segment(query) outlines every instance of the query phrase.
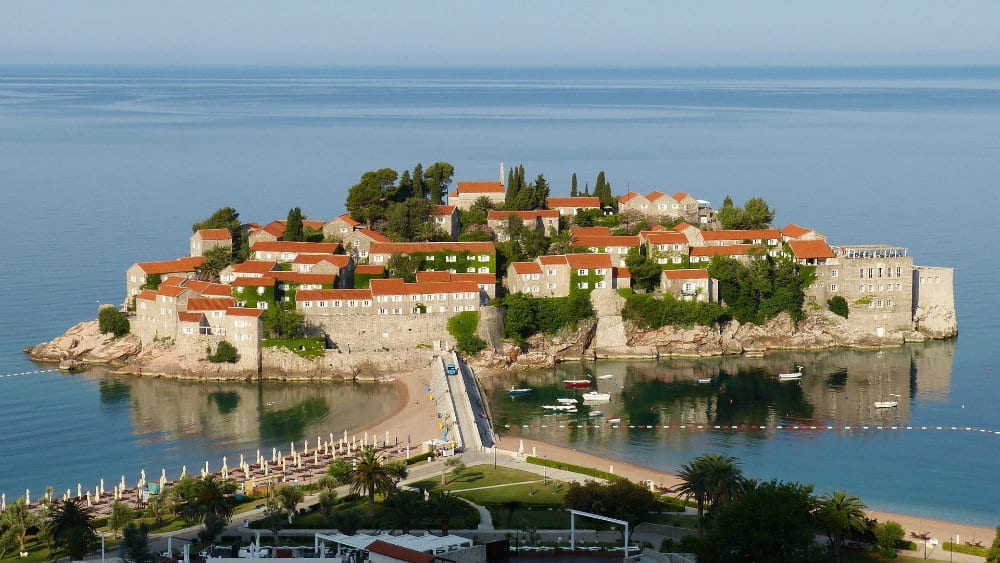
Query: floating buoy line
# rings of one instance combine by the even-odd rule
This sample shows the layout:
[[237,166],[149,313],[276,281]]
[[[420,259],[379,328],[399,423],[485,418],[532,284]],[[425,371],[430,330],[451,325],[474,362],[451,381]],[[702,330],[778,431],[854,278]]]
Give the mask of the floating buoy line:
[[720,425],[698,424],[660,425],[639,425],[622,423],[596,424],[504,424],[505,429],[545,429],[549,430],[570,429],[590,429],[615,431],[638,430],[651,430],[699,432],[720,431],[797,431],[801,432],[822,431],[830,431],[846,433],[864,432],[933,431],[964,431],[1000,436],[1000,430],[967,426],[935,425],[803,425],[799,424],[777,425]]

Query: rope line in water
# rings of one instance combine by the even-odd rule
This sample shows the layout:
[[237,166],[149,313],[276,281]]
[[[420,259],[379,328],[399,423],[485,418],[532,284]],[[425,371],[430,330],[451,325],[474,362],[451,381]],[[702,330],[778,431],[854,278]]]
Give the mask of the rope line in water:
[[40,374],[45,373],[56,372],[60,370],[54,368],[54,369],[41,370],[25,371],[21,372],[4,374],[0,374],[0,379],[18,376]]
[[725,425],[695,424],[667,425],[641,425],[610,423],[602,424],[507,424],[503,427],[510,429],[595,429],[618,430],[679,430],[696,431],[729,430],[749,431],[754,430],[789,430],[812,431],[828,430],[845,432],[866,431],[912,431],[919,430],[962,431],[975,432],[1000,436],[1000,430],[967,426],[901,425],[880,426],[876,425]]

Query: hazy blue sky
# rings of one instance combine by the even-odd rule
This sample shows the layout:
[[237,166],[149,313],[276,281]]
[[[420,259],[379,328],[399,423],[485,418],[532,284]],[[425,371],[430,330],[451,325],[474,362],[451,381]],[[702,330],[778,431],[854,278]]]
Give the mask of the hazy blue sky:
[[430,0],[351,2],[332,1],[200,0],[157,1],[117,0],[4,0],[0,6],[0,64],[20,63],[211,64],[571,64],[575,65],[670,64],[713,64],[1000,63],[1000,0],[824,0],[693,0],[686,2],[643,0],[630,2],[517,0],[497,2]]

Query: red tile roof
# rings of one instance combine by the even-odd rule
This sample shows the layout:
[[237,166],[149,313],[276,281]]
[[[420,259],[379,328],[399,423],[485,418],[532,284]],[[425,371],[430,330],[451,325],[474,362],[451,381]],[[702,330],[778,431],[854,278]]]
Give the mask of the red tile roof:
[[260,241],[253,244],[250,249],[255,252],[259,251],[278,252],[286,252],[324,254],[333,254],[341,248],[339,243],[294,242],[289,241]]
[[748,244],[735,244],[731,245],[694,247],[690,248],[690,256],[704,256],[727,255],[735,256],[736,255],[746,255],[749,249],[755,245]]
[[640,235],[644,238],[651,244],[688,244],[688,239],[684,234],[674,231],[643,231]]
[[279,238],[284,234],[285,230],[285,226],[282,222],[278,221],[274,221],[256,230],[259,231],[263,231],[276,237]]
[[234,298],[215,297],[210,298],[192,298],[188,300],[187,311],[199,311],[224,310],[235,306],[235,302]]
[[543,265],[567,265],[566,255],[543,255],[536,258],[538,262]]
[[272,277],[236,277],[231,284],[232,287],[273,287],[276,280]]
[[570,227],[570,233],[572,237],[605,236],[611,236],[611,231],[609,227],[602,227],[599,226],[595,227]]
[[350,255],[342,254],[333,255],[319,254],[300,254],[291,262],[295,264],[305,264],[314,265],[323,262],[327,262],[341,268],[346,267],[351,259]]
[[549,208],[600,208],[600,197],[585,197],[579,196],[577,197],[548,197],[546,203]]
[[671,270],[667,270],[664,270],[664,274],[667,279],[675,280],[690,279],[709,279],[708,269],[681,269]]
[[172,260],[143,262],[135,263],[145,274],[150,275],[174,273],[183,273],[192,272],[203,264],[206,259],[202,256],[197,257],[183,257]]
[[676,225],[675,224],[674,230],[678,232],[681,232],[688,229],[693,227],[693,226],[686,222],[682,222]]
[[575,269],[612,268],[611,258],[609,254],[601,254],[595,253],[593,254],[570,254],[566,255],[566,260],[571,268]]
[[798,238],[813,231],[807,228],[802,227],[795,224],[790,224],[780,229],[781,234],[790,238]]
[[558,210],[527,210],[529,211],[520,210],[516,211],[492,210],[487,213],[488,221],[507,221],[512,214],[523,221],[536,220],[539,218],[559,218]]
[[646,195],[646,199],[651,202],[655,201],[655,200],[665,196],[670,198],[665,193],[655,190],[650,192]]
[[511,264],[516,274],[540,274],[542,271],[541,266],[536,262],[515,262]]
[[433,563],[436,559],[434,555],[404,547],[388,543],[381,540],[376,540],[367,546],[366,550],[370,552],[380,554],[392,559],[409,563]]
[[415,275],[417,282],[446,282],[452,280],[452,274],[448,271],[417,271]]
[[199,312],[181,311],[177,313],[179,321],[184,322],[192,322],[199,323],[204,316],[204,314]]
[[185,282],[190,279],[182,276],[169,276],[165,279],[162,279],[159,285],[160,288],[168,286],[178,286],[185,285]]
[[296,292],[295,297],[296,302],[305,301],[325,300],[340,299],[351,299],[372,300],[372,291],[369,289],[319,289],[317,290],[300,290]]
[[256,317],[260,317],[264,313],[264,309],[254,308],[231,307],[226,310],[226,315],[229,316]]
[[271,261],[247,260],[247,261],[234,265],[233,270],[234,273],[257,274],[262,274],[274,270],[279,269],[277,262]]
[[231,286],[225,284],[205,282],[198,280],[190,280],[184,285],[203,296],[231,296]]
[[457,183],[457,193],[504,193],[505,189],[504,185],[498,181],[461,181]]
[[630,269],[626,267],[614,267],[615,273],[615,279],[621,279],[630,278],[631,276]]
[[618,199],[619,203],[626,203],[637,197],[645,197],[638,193],[630,191],[623,195]]
[[457,207],[450,205],[431,205],[432,215],[439,216],[449,216],[453,214],[457,208]]
[[385,268],[381,265],[376,265],[366,264],[356,266],[354,270],[355,274],[372,275],[380,275],[385,272]]
[[189,290],[188,288],[181,286],[172,286],[174,285],[162,286],[162,283],[157,292],[160,295],[171,297],[176,297]]
[[391,242],[391,239],[375,231],[368,228],[359,228],[355,232],[363,234],[374,242],[381,242],[386,243]]
[[155,301],[158,295],[156,291],[149,289],[145,289],[147,290],[143,290],[135,296],[137,300]]
[[410,242],[406,243],[376,242],[370,246],[369,254],[390,254],[399,253],[403,254],[419,252],[427,253],[444,251],[484,253],[495,253],[496,249],[492,242]]
[[195,232],[203,240],[232,240],[232,233],[227,229],[202,229]]
[[605,248],[603,247],[638,247],[641,245],[639,236],[584,236],[574,238],[573,243],[576,246],[593,247]]
[[406,283],[400,278],[390,278],[386,279],[372,279],[370,282],[372,295],[405,295],[429,293],[474,292],[478,294],[479,288],[475,282],[465,281]]
[[327,273],[293,272],[280,271],[269,272],[264,275],[266,279],[271,279],[298,284],[333,284],[337,278],[337,274]]
[[334,220],[338,220],[352,227],[357,226],[362,224],[351,217],[350,213],[346,213],[333,219]]
[[836,255],[825,241],[821,240],[790,240],[788,243],[795,257],[799,259],[813,259],[834,258]]
[[676,201],[680,202],[685,199],[693,197],[688,194],[684,192],[677,192],[673,197]]
[[[451,281],[467,281],[479,284],[496,284],[497,280],[495,274],[491,273],[480,273],[459,272],[451,274]],[[418,282],[419,281],[419,274],[418,277]]]

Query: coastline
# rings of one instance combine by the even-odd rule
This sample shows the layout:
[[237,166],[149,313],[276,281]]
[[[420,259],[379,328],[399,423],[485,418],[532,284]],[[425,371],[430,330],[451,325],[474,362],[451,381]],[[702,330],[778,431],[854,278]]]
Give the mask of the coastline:
[[[680,482],[679,478],[671,473],[618,460],[613,458],[591,454],[542,441],[524,438],[524,452],[529,455],[534,447],[538,456],[574,464],[588,466],[607,471],[613,466],[613,473],[626,477],[634,481],[651,480],[658,486],[674,489]],[[914,540],[910,533],[921,534],[927,532],[942,543],[959,535],[962,542],[969,540],[982,540],[987,547],[995,535],[995,528],[942,520],[921,516],[907,515],[883,511],[870,507],[866,511],[869,516],[881,522],[892,521],[898,522],[904,529],[907,540]],[[523,439],[511,436],[502,445],[505,449],[517,451],[520,445],[512,448],[511,442]]]

